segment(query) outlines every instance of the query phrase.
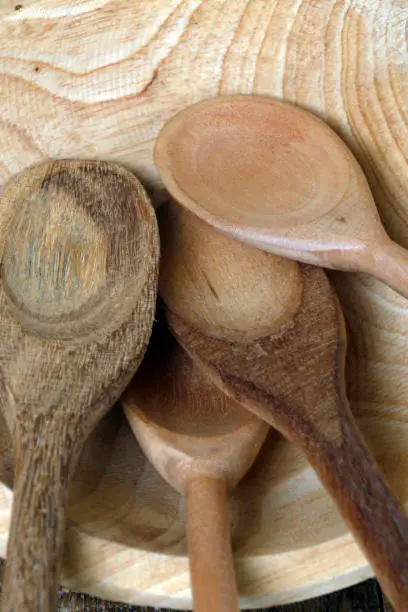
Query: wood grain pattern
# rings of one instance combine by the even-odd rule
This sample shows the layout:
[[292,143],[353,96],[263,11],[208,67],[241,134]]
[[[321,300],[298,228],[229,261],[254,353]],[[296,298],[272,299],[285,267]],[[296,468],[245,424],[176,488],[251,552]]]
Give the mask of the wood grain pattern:
[[140,363],[149,340],[155,309],[159,250],[156,218],[144,190],[132,174],[118,166],[101,162],[74,161],[70,160],[37,165],[19,175],[8,184],[1,197],[0,239],[1,276],[0,299],[1,340],[0,345],[0,407],[14,439],[15,451],[15,483],[2,606],[3,611],[52,612],[55,608],[62,552],[68,491],[81,449],[90,432],[122,392]]
[[[47,157],[95,157],[122,162],[131,167],[148,185],[159,185],[152,160],[153,140],[166,119],[192,102],[218,94],[235,93],[256,93],[276,96],[308,108],[329,121],[356,150],[373,182],[383,179],[387,185],[385,197],[393,202],[404,201],[408,189],[404,178],[406,129],[404,107],[407,66],[403,54],[406,10],[399,0],[329,1],[321,6],[309,0],[266,1],[238,0],[232,13],[227,0],[168,0],[140,1],[76,0],[72,2],[41,0],[35,3],[25,2],[21,10],[14,11],[14,2],[2,18],[0,32],[1,84],[3,93],[1,109],[3,142],[13,141],[13,146],[2,151],[2,180],[31,163]],[[80,42],[85,32],[88,37],[87,51]]]
[[[300,603],[272,608],[263,608],[262,612],[327,612],[328,609],[332,612],[392,612],[382,594],[377,582],[373,580],[368,580],[350,588],[318,598],[314,598]],[[170,612],[172,611],[158,608],[131,606],[122,603],[103,600],[81,593],[70,592],[61,587],[59,594],[57,612]],[[4,561],[0,559],[0,577]],[[261,610],[254,611],[252,612],[261,612]],[[0,594],[0,605],[1,603],[1,592]]]
[[[253,610],[253,612],[368,612],[392,612],[391,607],[388,607],[387,602],[383,600],[383,596],[376,581],[369,580],[353,587],[325,596],[290,605]],[[172,611],[155,608],[126,607],[122,604],[98,600],[85,595],[65,592],[60,594],[60,612],[170,612]]]
[[157,138],[154,157],[164,183],[172,197],[201,219],[226,235],[277,255],[323,267],[352,272],[365,272],[384,282],[408,299],[408,252],[388,237],[382,225],[364,174],[350,150],[332,129],[313,114],[295,105],[268,97],[235,95],[217,97],[189,106],[167,122]]
[[[219,94],[254,92],[294,102],[326,120],[350,146],[365,171],[388,233],[403,246],[408,247],[408,177],[406,173],[408,133],[408,61],[406,53],[407,6],[400,0],[235,0],[233,12],[229,0],[161,0],[147,1],[105,0],[22,0],[23,8],[16,11],[14,2],[2,0],[0,23],[0,116],[1,120],[0,183],[30,164],[44,159],[75,156],[124,162],[152,189],[162,188],[152,161],[154,140],[165,121],[188,104]],[[91,438],[73,483],[63,575],[66,585],[114,600],[184,608],[191,604],[180,501],[147,465],[118,413],[111,413]],[[303,458],[280,439],[271,437],[256,464],[253,484],[244,478],[232,497],[232,533],[242,606],[255,607],[293,601],[342,587],[367,577],[370,571],[335,510]],[[341,298],[349,329],[348,392],[357,421],[397,497],[408,501],[408,481],[400,475],[408,473],[408,382],[406,356],[408,349],[408,310],[405,300],[365,275],[331,274]],[[11,504],[11,447],[5,423],[0,429],[0,551],[4,556]],[[249,501],[254,486],[261,501],[257,512]]]

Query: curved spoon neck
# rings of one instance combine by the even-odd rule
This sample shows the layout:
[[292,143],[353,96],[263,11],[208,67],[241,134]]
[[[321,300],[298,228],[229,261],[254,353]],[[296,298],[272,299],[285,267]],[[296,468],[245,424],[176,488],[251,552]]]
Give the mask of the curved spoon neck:
[[390,239],[382,241],[371,250],[369,257],[365,258],[362,268],[366,272],[383,282],[399,294],[408,299],[408,251]]
[[223,479],[213,474],[200,471],[190,476],[186,485],[186,498],[189,496],[193,496],[196,498],[201,495],[201,494],[204,489],[208,489],[213,494],[220,495],[226,499],[227,497],[227,489],[226,484]]

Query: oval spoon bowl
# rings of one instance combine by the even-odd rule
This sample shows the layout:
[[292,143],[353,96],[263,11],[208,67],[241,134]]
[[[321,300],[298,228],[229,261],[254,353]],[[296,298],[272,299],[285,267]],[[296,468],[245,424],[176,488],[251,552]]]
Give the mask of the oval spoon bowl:
[[175,199],[206,222],[227,235],[273,253],[301,261],[339,270],[368,272],[408,298],[408,252],[389,238],[383,227],[366,178],[358,162],[344,142],[328,125],[313,114],[295,105],[268,97],[233,95],[205,100],[184,109],[167,122],[158,136],[155,147],[155,160],[166,188]]

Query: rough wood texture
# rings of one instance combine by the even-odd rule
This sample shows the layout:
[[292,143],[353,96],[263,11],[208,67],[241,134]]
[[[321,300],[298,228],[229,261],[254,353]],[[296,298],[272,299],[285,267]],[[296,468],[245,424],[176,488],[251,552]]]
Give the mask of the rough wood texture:
[[158,234],[155,215],[143,189],[135,177],[118,166],[101,162],[60,161],[36,166],[13,179],[4,190],[1,201],[0,238],[1,277],[0,296],[0,368],[1,410],[15,440],[15,487],[2,604],[3,611],[52,612],[55,608],[60,569],[68,491],[82,446],[96,424],[121,393],[140,363],[149,338],[155,309],[158,265]]
[[366,178],[350,150],[330,127],[312,114],[297,106],[263,96],[221,96],[188,107],[176,115],[165,125],[156,142],[155,159],[165,185],[173,197],[190,211],[225,234],[269,252],[300,261],[338,270],[368,272],[385,283],[408,298],[408,252],[390,240],[381,224]]
[[227,493],[242,479],[252,465],[267,435],[269,426],[227,397],[214,386],[178,345],[165,326],[158,323],[142,365],[122,399],[124,410],[130,425],[145,454],[168,483],[185,496],[187,537],[194,607],[195,612],[239,612],[238,595],[234,570],[230,536]]
[[[365,172],[389,235],[408,248],[407,104],[408,60],[406,53],[407,6],[400,0],[235,0],[233,11],[230,0],[114,0],[56,0],[22,1],[23,8],[2,0],[0,28],[0,107],[2,146],[0,152],[0,183],[25,166],[49,157],[75,156],[120,161],[132,169],[150,187],[161,188],[152,158],[154,141],[162,125],[176,112],[192,103],[218,94],[255,93],[286,99],[308,109],[329,122],[353,150]],[[179,498],[145,461],[128,428],[120,423],[120,415],[114,411],[92,436],[74,481],[68,515],[72,519],[66,541],[63,576],[66,585],[115,600],[184,608],[191,604],[182,512]],[[370,571],[310,467],[296,450],[272,433],[250,473],[236,488],[231,498],[232,536],[242,605],[250,608],[293,601],[337,589],[367,577]],[[398,498],[408,501],[408,401],[408,309],[406,301],[378,282],[361,275],[332,274],[346,314],[349,333],[348,395],[361,429]],[[4,554],[11,504],[11,447],[5,424],[0,428],[0,553]],[[254,509],[253,496],[263,501]]]
[[[293,276],[293,282],[300,285],[301,297],[296,314],[290,306],[283,320],[284,312],[278,312],[279,328],[274,327],[275,302],[280,290],[280,258],[272,255],[265,260],[256,248],[239,246],[234,240],[224,237],[225,249],[217,252],[217,259],[205,277],[219,311],[228,311],[233,322],[235,312],[240,313],[242,301],[252,299],[245,290],[244,270],[252,269],[250,283],[257,279],[260,312],[267,312],[270,303],[270,329],[261,328],[258,337],[250,338],[237,332],[234,340],[224,334],[215,317],[211,331],[201,329],[200,322],[186,323],[184,317],[190,317],[190,301],[185,289],[185,275],[190,279],[190,290],[195,302],[199,303],[203,272],[190,252],[213,251],[221,239],[212,228],[179,205],[172,203],[161,210],[160,222],[163,264],[159,284],[160,292],[168,307],[167,316],[171,329],[184,348],[222,390],[277,429],[304,452],[339,509],[374,570],[383,588],[400,612],[408,608],[408,519],[392,497],[359,433],[348,405],[344,387],[345,329],[342,313],[336,295],[321,268],[302,265],[300,276]],[[234,274],[227,273],[222,280],[218,270],[212,277],[211,269],[229,270],[221,257],[229,249],[228,260],[234,259],[236,268],[241,274],[241,284],[237,284]],[[270,281],[263,285],[265,275],[276,281],[272,292]],[[247,324],[253,334],[254,324],[252,316]]]

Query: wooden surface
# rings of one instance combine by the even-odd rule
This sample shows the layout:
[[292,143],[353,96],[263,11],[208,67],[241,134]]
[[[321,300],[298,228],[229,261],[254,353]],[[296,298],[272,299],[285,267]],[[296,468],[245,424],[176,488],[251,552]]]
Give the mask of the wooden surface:
[[[352,146],[361,160],[382,201],[405,202],[407,195],[407,183],[404,177],[407,127],[404,111],[406,102],[407,62],[405,51],[405,24],[407,9],[401,0],[329,0],[323,3],[306,0],[235,0],[233,12],[229,0],[134,0],[86,0],[29,0],[18,4],[9,1],[3,10],[0,25],[1,104],[0,108],[2,141],[14,145],[1,148],[1,182],[26,165],[48,157],[75,156],[119,161],[130,167],[150,186],[159,185],[152,159],[154,139],[166,119],[192,102],[218,94],[255,92],[285,99],[310,109],[328,121]],[[395,218],[395,210],[389,209],[387,219]]]
[[[342,591],[318,598],[309,600],[301,603],[271,608],[257,609],[252,612],[392,612],[392,608],[382,594],[376,582],[371,580]],[[60,612],[171,612],[171,610],[152,608],[128,607],[124,605],[98,600],[85,595],[72,593],[60,592]]]
[[[408,62],[405,37],[408,9],[401,0],[279,0],[236,0],[233,12],[229,0],[155,0],[151,2],[119,0],[39,0],[6,7],[3,0],[0,21],[0,114],[1,120],[0,183],[24,167],[48,157],[76,156],[120,161],[134,170],[150,188],[161,188],[152,161],[153,142],[161,126],[174,113],[195,101],[218,94],[254,92],[293,101],[322,117],[345,139],[361,162],[389,234],[403,246],[408,247],[408,118]],[[186,561],[179,502],[144,462],[128,430],[114,410],[89,441],[72,492],[69,515],[72,520],[68,532],[63,578],[68,586],[120,600],[151,602],[183,606],[189,598]],[[253,474],[269,484],[259,490],[264,503],[252,504],[245,479],[232,500],[233,539],[237,553],[238,582],[246,607],[260,606],[333,590],[369,576],[367,567],[313,473],[292,448],[272,436]],[[361,275],[337,274],[331,274],[345,309],[349,332],[348,393],[358,422],[398,498],[408,500],[408,454],[408,382],[406,356],[408,349],[408,303],[380,283]],[[11,451],[6,426],[2,423],[0,475],[6,486],[0,488],[0,552],[4,554],[11,503]],[[252,525],[253,532],[242,531],[243,524]],[[125,469],[129,461],[133,466],[131,474]]]
[[[331,594],[294,604],[270,608],[262,608],[262,612],[393,612],[391,606],[376,581],[371,579],[348,588]],[[93,597],[83,593],[76,593],[61,587],[59,594],[57,612],[172,612],[168,609],[147,607],[131,606],[118,602],[113,602]],[[5,562],[0,558],[0,587]],[[261,612],[259,609],[248,612]],[[0,606],[2,596],[0,591]]]
[[[271,608],[265,608],[252,611],[253,612],[393,612],[391,607],[374,580],[370,580],[350,588],[319,598],[308,600],[301,603]],[[172,612],[169,610],[154,608],[128,607],[124,605],[95,599],[82,594],[60,592],[60,607],[59,612]]]
[[[318,598],[311,599],[304,602],[271,608],[262,608],[263,612],[394,612],[375,580],[368,580],[355,586]],[[172,610],[157,608],[132,606],[100,599],[81,593],[70,592],[63,588],[59,591],[58,612],[170,612]],[[3,568],[3,563],[0,559],[0,576]],[[261,612],[259,609],[251,612]],[[1,603],[1,592],[0,594],[0,605]]]

